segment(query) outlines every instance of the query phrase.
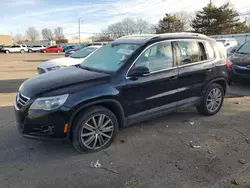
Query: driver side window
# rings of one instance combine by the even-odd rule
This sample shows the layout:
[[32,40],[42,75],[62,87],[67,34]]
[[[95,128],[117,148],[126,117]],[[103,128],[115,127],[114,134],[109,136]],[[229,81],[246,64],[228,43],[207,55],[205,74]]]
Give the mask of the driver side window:
[[146,67],[148,68],[150,73],[157,71],[158,71],[173,67],[173,58],[172,47],[171,42],[163,42],[154,45],[150,47],[142,54],[140,56],[135,63],[133,68],[138,67]]

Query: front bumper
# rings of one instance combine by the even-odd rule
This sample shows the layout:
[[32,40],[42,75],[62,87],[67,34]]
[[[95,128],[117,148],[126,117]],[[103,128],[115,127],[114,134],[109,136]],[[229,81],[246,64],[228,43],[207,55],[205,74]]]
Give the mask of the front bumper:
[[229,80],[233,81],[246,82],[244,81],[249,82],[250,80],[250,69],[248,68],[244,68],[233,64],[230,69],[229,72]]
[[56,111],[52,112],[49,112],[41,110],[29,110],[26,114],[25,109],[19,109],[15,106],[14,110],[15,112],[16,121],[17,127],[19,131],[24,137],[29,138],[35,139],[52,140],[62,140],[67,139],[68,133],[68,128],[65,132],[65,127],[68,122],[68,119],[66,114],[65,111],[61,110]]

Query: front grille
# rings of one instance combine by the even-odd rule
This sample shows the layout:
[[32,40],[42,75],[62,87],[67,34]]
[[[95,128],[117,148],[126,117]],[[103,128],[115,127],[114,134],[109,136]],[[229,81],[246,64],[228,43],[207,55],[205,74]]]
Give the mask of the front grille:
[[37,70],[38,74],[42,74],[45,73],[45,70],[41,68],[37,68]]
[[19,109],[23,107],[29,100],[29,98],[23,95],[19,92],[18,91],[16,98],[16,104]]

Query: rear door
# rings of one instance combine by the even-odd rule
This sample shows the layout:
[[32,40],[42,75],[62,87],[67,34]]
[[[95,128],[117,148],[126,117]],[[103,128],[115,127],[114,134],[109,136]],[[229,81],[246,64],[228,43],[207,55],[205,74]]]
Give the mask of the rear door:
[[147,48],[138,58],[133,65],[128,73],[138,66],[143,66],[148,68],[150,73],[146,76],[135,79],[127,78],[127,82],[125,88],[124,86],[123,95],[126,116],[128,116],[129,123],[132,123],[134,121],[155,115],[163,112],[176,110],[177,101],[176,94],[178,91],[178,69],[175,63],[175,57],[172,42],[168,41],[157,43]]
[[178,47],[177,56],[178,56],[177,61],[179,73],[178,77],[179,81],[179,87],[178,98],[179,100],[177,104],[178,107],[186,106],[190,106],[199,104],[201,98],[206,84],[211,78],[213,74],[213,68],[214,66],[213,61],[215,57],[213,49],[208,41],[202,41],[191,39],[176,41]]

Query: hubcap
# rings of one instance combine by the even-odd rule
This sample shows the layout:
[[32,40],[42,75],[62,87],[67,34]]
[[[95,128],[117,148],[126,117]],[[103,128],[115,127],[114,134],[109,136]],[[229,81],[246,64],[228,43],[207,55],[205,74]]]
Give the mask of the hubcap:
[[100,114],[93,116],[88,120],[86,122],[83,126],[81,132],[81,140],[84,145],[85,146],[90,149],[97,149],[102,147],[108,143],[112,137],[114,128],[112,120],[107,116],[103,114]]
[[213,89],[212,89],[208,95],[206,102],[207,109],[211,112],[213,113],[214,112],[219,108],[222,101],[222,94],[220,90],[221,89],[215,88]]

